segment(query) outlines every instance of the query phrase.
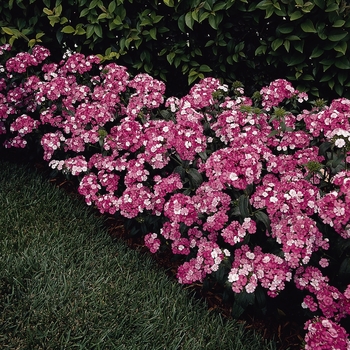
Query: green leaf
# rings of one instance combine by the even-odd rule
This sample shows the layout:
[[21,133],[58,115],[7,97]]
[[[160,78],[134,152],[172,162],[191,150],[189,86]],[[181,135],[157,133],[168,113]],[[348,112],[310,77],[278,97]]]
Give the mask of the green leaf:
[[335,3],[330,3],[325,10],[325,12],[331,12],[338,11],[339,9],[339,5]]
[[347,22],[344,20],[338,19],[340,20],[338,20],[333,23],[332,27],[336,27],[336,28],[340,27],[344,27],[342,26]]
[[347,59],[348,58],[343,56],[343,57],[340,58],[335,60],[334,64],[337,68],[341,69],[346,70],[350,69],[350,61]]
[[46,15],[53,15],[54,14],[53,11],[47,8],[44,8],[43,11]]
[[333,76],[333,74],[328,73],[326,74],[325,74],[321,77],[319,81],[322,82],[328,82]]
[[92,0],[89,5],[89,9],[93,9],[94,8],[98,5],[99,1],[100,0]]
[[200,14],[199,18],[198,22],[199,20],[199,24],[200,23],[209,17],[210,13],[208,12],[204,12]]
[[41,32],[39,33],[37,33],[35,37],[36,39],[37,40],[46,35],[44,34],[46,33]]
[[156,38],[157,33],[157,29],[156,27],[152,27],[154,28],[150,29],[149,33],[152,39],[157,40],[157,36]]
[[344,89],[343,86],[342,86],[338,84],[336,84],[334,89],[339,96],[342,96],[343,94]]
[[260,45],[255,51],[255,56],[257,56],[261,54],[265,54],[267,49],[267,46],[265,45]]
[[30,41],[29,39],[28,46],[31,48],[35,45],[36,41],[35,39],[31,39]]
[[328,39],[331,41],[335,42],[340,41],[345,38],[348,34],[348,32],[346,31],[343,31],[339,32],[330,32],[332,33],[328,35]]
[[199,14],[198,10],[195,10],[191,12],[191,15],[194,20],[198,22],[199,20]]
[[71,34],[75,32],[75,29],[71,26],[67,26],[63,27],[61,31],[62,33]]
[[287,40],[292,41],[300,41],[301,39],[299,36],[295,35],[288,35],[286,38]]
[[228,5],[227,4],[226,2],[220,2],[216,4],[215,4],[213,8],[213,12],[220,11],[218,10],[226,9],[224,8]]
[[98,21],[102,19],[104,19],[109,15],[106,13],[102,13],[98,16],[97,21]]
[[199,72],[210,72],[213,70],[207,65],[201,65],[199,68]]
[[194,186],[198,188],[203,181],[203,177],[202,176],[197,169],[193,168],[191,168],[186,171],[188,174],[193,185]]
[[187,14],[186,12],[185,18],[185,22],[186,26],[190,28],[192,31],[193,29],[194,20],[191,13],[192,12],[188,12]]
[[168,62],[170,63],[168,64],[172,64],[175,57],[175,53],[174,52],[170,52],[166,57]]
[[186,33],[185,24],[185,16],[184,14],[180,16],[178,20],[178,26],[180,30],[184,33]]
[[325,0],[314,0],[314,2],[319,8],[324,9],[325,5]]
[[97,24],[95,24],[94,27],[94,31],[97,36],[101,38],[103,37],[103,34],[101,25]]
[[290,20],[293,21],[298,19],[302,17],[303,17],[303,13],[299,11],[297,11],[293,12],[290,16]]
[[[87,27],[86,31],[86,35],[87,39],[91,37],[94,33],[94,25],[90,24]],[[124,39],[125,42],[125,38],[121,38]]]
[[328,86],[329,86],[331,90],[333,90],[335,83],[334,79],[332,79],[328,81]]
[[309,19],[308,18],[305,22],[301,23],[301,28],[304,32],[309,33],[315,33],[317,32],[315,27],[314,26],[313,22]]
[[313,49],[313,50],[310,56],[310,58],[317,58],[321,56],[324,52],[324,50],[323,50],[317,46]]
[[89,8],[84,8],[81,12],[79,17],[83,17],[87,15],[90,11]]
[[344,72],[339,73],[341,72],[339,72],[337,75],[339,83],[342,85],[344,85],[344,84],[348,77],[348,74]]
[[50,20],[50,25],[53,26],[57,23],[61,22],[60,21],[60,18],[57,16],[48,16],[49,22]]
[[12,31],[13,30],[7,27],[1,27],[1,28],[6,34],[10,35],[14,35],[14,32]]
[[79,35],[83,35],[87,33],[86,32],[85,29],[80,26],[79,27],[77,26],[75,34]]
[[62,5],[57,5],[59,6],[55,7],[54,12],[56,16],[60,16],[62,12]]
[[288,34],[294,31],[294,27],[288,23],[287,24],[283,24],[277,27],[277,31],[278,31],[283,34]]
[[270,220],[268,216],[265,212],[261,211],[258,211],[254,213],[254,217],[255,216],[257,221],[262,222],[267,230],[270,231],[271,229],[270,223],[271,224]]
[[290,50],[290,41],[289,40],[285,40],[283,44],[283,45],[288,53]]
[[347,42],[343,41],[339,43],[334,47],[334,50],[343,54],[344,55],[346,54],[347,48]]
[[215,30],[217,30],[218,29],[216,20],[216,16],[214,15],[210,15],[209,18],[209,20],[208,20],[211,27]]
[[112,0],[108,6],[108,13],[112,14],[115,10],[116,8],[116,2],[113,0],[113,2]]
[[164,4],[168,6],[169,7],[174,7],[174,0],[163,0]]
[[68,19],[65,17],[61,17],[60,22],[60,24],[64,24],[68,22]]
[[256,8],[263,10],[265,10],[270,7],[271,7],[272,3],[273,2],[266,0],[264,0],[260,2],[256,5]]
[[273,51],[276,51],[283,43],[283,39],[279,38],[275,39],[271,44],[271,47]]
[[113,23],[118,26],[123,24],[123,22],[119,15],[118,15],[114,18]]
[[244,195],[241,195],[238,200],[238,205],[241,215],[245,218],[250,216],[249,205],[249,200],[248,196]]

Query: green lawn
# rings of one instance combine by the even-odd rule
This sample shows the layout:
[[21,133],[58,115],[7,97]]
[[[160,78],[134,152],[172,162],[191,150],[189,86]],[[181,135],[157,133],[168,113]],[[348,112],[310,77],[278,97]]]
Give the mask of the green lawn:
[[239,324],[233,321],[224,321],[218,314],[209,312],[203,304],[193,298],[178,284],[170,279],[150,258],[130,249],[122,242],[113,243],[103,226],[103,219],[96,218],[90,209],[79,201],[75,201],[62,191],[54,187],[37,174],[23,167],[0,161],[0,349],[120,349],[140,350],[153,349],[174,349],[193,350],[198,349],[245,350],[275,349],[274,343],[263,343],[258,335],[245,332]]

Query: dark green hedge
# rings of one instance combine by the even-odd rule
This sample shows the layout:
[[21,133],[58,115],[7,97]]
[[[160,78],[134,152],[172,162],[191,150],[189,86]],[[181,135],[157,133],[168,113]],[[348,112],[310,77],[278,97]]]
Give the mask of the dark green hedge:
[[340,96],[350,97],[349,27],[350,23],[348,2],[343,0],[229,0],[225,1],[217,0],[202,1],[196,0],[11,0],[1,1],[0,10],[1,42],[11,42],[18,50],[25,50],[37,43],[43,44],[60,57],[66,46],[84,53],[99,53],[106,59],[118,59],[119,63],[138,71],[143,71],[167,81],[169,89],[180,94],[193,82],[207,75],[223,78],[228,84],[238,79],[254,90],[276,78],[288,78],[297,87],[314,95],[329,98]]

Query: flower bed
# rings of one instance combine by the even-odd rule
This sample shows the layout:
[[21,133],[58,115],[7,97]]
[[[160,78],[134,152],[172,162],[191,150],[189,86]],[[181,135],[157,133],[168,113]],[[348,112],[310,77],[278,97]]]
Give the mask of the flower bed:
[[44,48],[36,45],[30,53],[24,53],[11,57],[10,47],[3,45],[0,87],[0,132],[4,140],[4,147],[31,147],[40,141],[44,158],[52,168],[78,179],[80,194],[84,196],[87,204],[95,206],[101,213],[120,214],[133,223],[133,231],[143,235],[145,245],[154,253],[160,250],[168,250],[184,259],[177,272],[179,283],[216,282],[232,300],[233,315],[237,317],[251,304],[266,312],[269,298],[278,298],[288,286],[301,298],[298,307],[305,309],[305,349],[331,349],[350,349],[346,326],[350,309],[350,259],[349,254],[350,220],[350,123],[350,100],[340,98],[327,105],[321,99],[310,103],[306,93],[295,90],[289,82],[283,79],[276,80],[250,97],[245,96],[243,87],[235,83],[231,90],[215,78],[205,78],[181,98],[164,98],[165,84],[145,74],[130,77],[126,68],[113,63],[102,65],[97,57],[71,53],[59,63],[49,62],[50,53]]

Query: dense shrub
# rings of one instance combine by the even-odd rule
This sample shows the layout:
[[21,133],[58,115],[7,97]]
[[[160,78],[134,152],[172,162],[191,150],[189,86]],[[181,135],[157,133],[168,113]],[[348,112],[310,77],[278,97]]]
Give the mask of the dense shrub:
[[348,30],[350,23],[347,1],[341,0],[265,0],[261,1],[233,0],[229,1],[213,0],[203,2],[199,0],[152,0],[148,1],[136,0],[68,0],[64,2],[60,0],[13,0],[0,3],[0,25],[2,29],[2,43],[8,42],[23,50],[27,43],[31,46],[41,42],[60,58],[59,52],[67,47],[86,54],[99,53],[107,59],[118,59],[119,63],[127,66],[135,72],[143,71],[168,82],[167,87],[169,92],[180,96],[187,92],[186,85],[208,75],[224,79],[229,84],[237,80],[242,81],[250,93],[276,78],[286,78],[295,82],[297,88],[317,96],[320,91],[322,96],[333,98],[337,96],[350,96],[349,90],[350,78],[348,71],[350,66],[348,44],[350,37]]
[[[35,45],[31,53],[21,53],[4,61],[2,69],[0,104],[1,131],[5,140],[4,146],[24,148],[36,140],[40,142],[44,158],[51,167],[78,179],[80,194],[84,196],[87,204],[95,206],[101,213],[119,214],[133,223],[134,233],[143,235],[145,244],[153,253],[164,250],[183,259],[177,271],[178,282],[185,284],[202,283],[208,287],[220,285],[225,299],[231,301],[233,315],[237,317],[248,307],[253,306],[264,314],[273,310],[270,300],[287,298],[302,310],[300,320],[306,321],[305,348],[330,348],[336,337],[340,349],[350,348],[346,330],[350,308],[349,238],[350,234],[350,101],[344,98],[335,99],[327,106],[321,99],[309,104],[307,93],[297,91],[287,80],[277,79],[250,97],[246,95],[242,86],[236,83],[232,91],[215,78],[207,78],[192,87],[189,93],[181,98],[170,97],[164,101],[165,84],[146,74],[131,77],[125,67],[114,63],[100,64],[97,57],[72,54],[58,64],[48,62],[49,50]],[[5,46],[0,53],[4,54],[9,47]]]

